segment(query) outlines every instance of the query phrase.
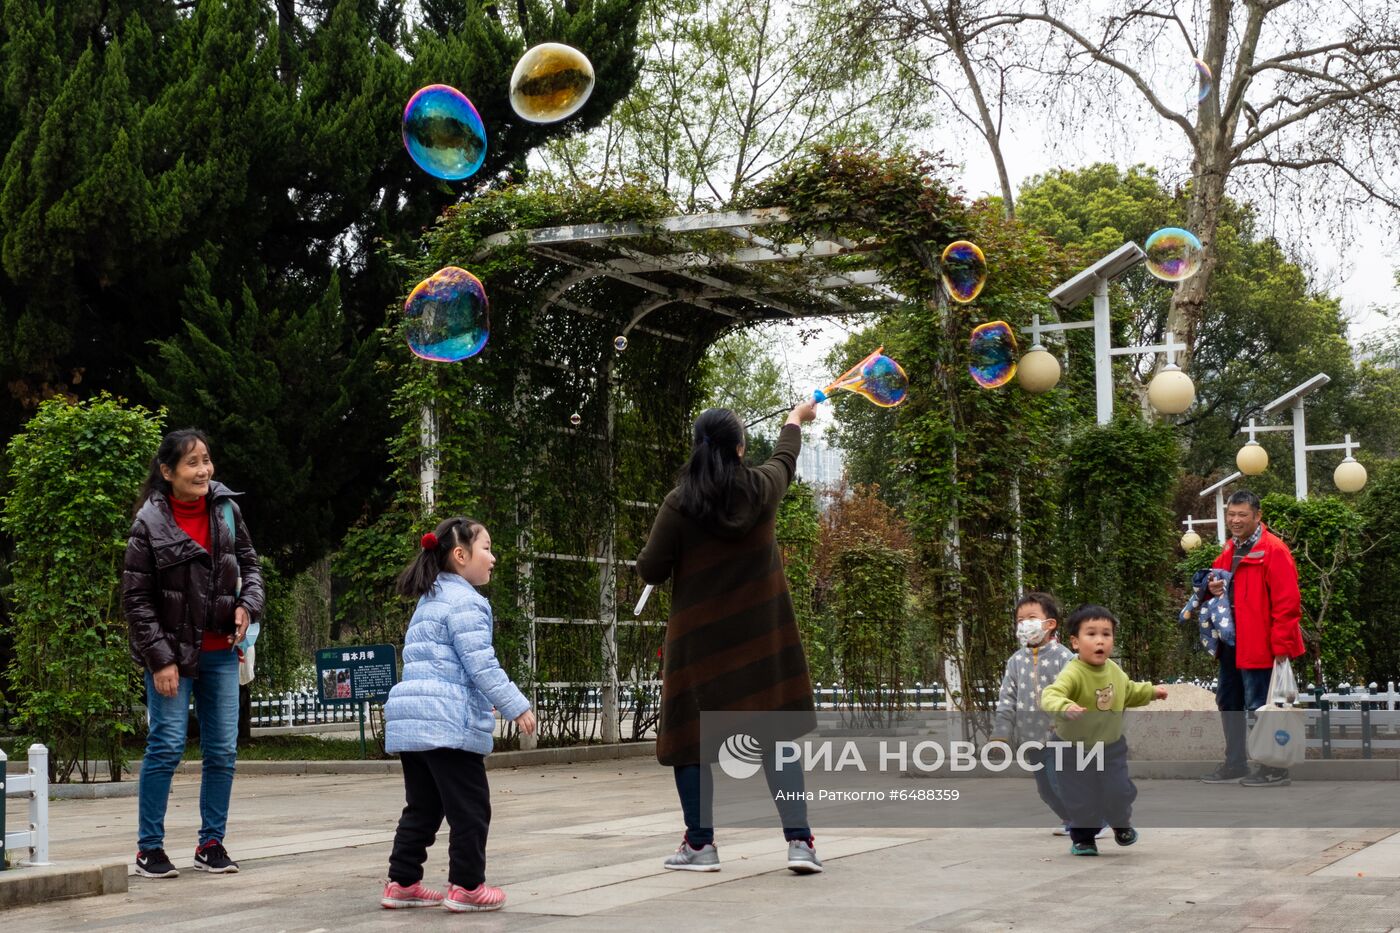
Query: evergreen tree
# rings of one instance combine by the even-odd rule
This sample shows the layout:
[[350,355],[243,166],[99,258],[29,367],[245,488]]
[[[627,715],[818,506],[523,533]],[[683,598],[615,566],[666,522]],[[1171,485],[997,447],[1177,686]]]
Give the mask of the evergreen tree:
[[[212,432],[222,478],[254,493],[247,507],[262,549],[296,569],[319,555],[364,507],[384,470],[383,439],[391,434],[374,332],[410,286],[393,257],[412,253],[418,236],[453,201],[523,174],[525,155],[547,139],[596,126],[635,82],[638,0],[523,1],[506,10],[475,0],[434,0],[410,23],[399,0],[324,0],[302,5],[210,0],[187,4],[132,0],[99,5],[5,0],[0,36],[0,356],[8,391],[0,401],[0,436],[11,436],[43,397],[106,390],[169,406],[172,424],[199,424]],[[489,129],[487,162],[464,190],[426,176],[405,155],[400,138],[401,109],[416,87],[449,83],[470,96]],[[526,124],[509,109],[508,80],[515,61],[528,45],[553,39],[588,53],[598,77],[590,103],[562,125]]]

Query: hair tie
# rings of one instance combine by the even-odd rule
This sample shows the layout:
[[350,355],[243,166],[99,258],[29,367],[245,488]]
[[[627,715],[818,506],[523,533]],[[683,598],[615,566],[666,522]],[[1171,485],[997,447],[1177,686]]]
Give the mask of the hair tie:
[[425,550],[434,550],[438,545],[438,537],[432,532],[428,532],[421,537],[420,542],[421,547]]

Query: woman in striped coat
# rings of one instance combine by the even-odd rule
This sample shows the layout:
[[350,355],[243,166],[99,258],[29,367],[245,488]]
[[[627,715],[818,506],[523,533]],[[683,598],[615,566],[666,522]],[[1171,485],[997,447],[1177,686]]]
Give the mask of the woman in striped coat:
[[[717,750],[700,748],[700,714],[712,711],[783,711],[782,735],[764,734],[765,739],[790,738],[815,728],[815,711],[809,673],[775,536],[776,511],[794,474],[801,443],[800,425],[815,418],[815,402],[804,402],[789,414],[771,458],[757,469],[744,466],[745,430],[732,411],[708,409],[694,422],[692,455],[663,503],[636,567],[646,583],[672,582],[672,604],[665,637],[661,715],[657,746],[658,761],[673,768],[687,828],[684,840],[665,868],[714,872],[721,868],[714,843],[707,770]],[[788,845],[788,867],[798,873],[821,872],[800,795],[802,771],[790,765],[779,772],[774,769],[772,742],[767,742],[761,758],[771,791],[788,791],[778,805]]]

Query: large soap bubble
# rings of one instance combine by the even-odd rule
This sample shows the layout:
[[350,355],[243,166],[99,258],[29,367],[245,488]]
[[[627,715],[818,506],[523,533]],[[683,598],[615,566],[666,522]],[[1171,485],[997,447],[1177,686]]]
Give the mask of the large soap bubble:
[[488,302],[483,285],[474,275],[458,267],[448,266],[418,284],[405,302],[404,313],[407,320],[406,338],[411,352],[427,361],[454,362],[472,357],[483,349],[489,337]]
[[428,174],[444,180],[455,181],[464,179],[475,173],[484,162],[487,146],[484,122],[468,98],[451,86],[437,84],[427,86],[415,92],[404,110],[402,133],[404,144],[415,163]]
[[1154,276],[1164,281],[1177,282],[1189,279],[1199,270],[1203,258],[1201,242],[1192,232],[1180,228],[1170,227],[1157,230],[1147,240],[1145,246],[1147,270]]
[[828,400],[835,391],[842,390],[861,395],[880,407],[896,407],[907,399],[908,377],[899,364],[882,353],[883,347],[879,347],[824,388],[814,393],[814,399],[819,402]]
[[1212,72],[1208,64],[1199,58],[1193,60],[1198,80],[1198,87],[1195,93],[1196,104],[1204,101],[1212,89],[1214,81]]
[[1016,374],[1017,344],[1011,327],[1004,321],[994,321],[977,326],[972,332],[969,343],[970,358],[969,371],[975,382],[983,388],[998,388],[1008,383]]
[[510,80],[510,101],[513,109],[524,120],[537,123],[551,123],[565,119],[577,112],[588,100],[594,87],[595,75],[591,63],[581,51],[560,43],[543,43],[528,50],[517,63]]
[[944,249],[940,261],[942,282],[949,296],[955,301],[962,303],[971,302],[979,295],[985,284],[987,276],[985,258],[981,249],[975,244],[968,241],[956,241]]

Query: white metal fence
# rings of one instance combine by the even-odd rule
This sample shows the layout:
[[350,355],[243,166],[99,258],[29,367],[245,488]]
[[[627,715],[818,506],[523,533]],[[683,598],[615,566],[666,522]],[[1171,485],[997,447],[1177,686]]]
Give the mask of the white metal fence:
[[[29,848],[29,857],[22,863],[31,866],[49,865],[48,786],[48,750],[44,745],[35,743],[28,748],[27,773],[10,777],[6,773],[6,754],[0,749],[0,871],[6,867],[6,853],[18,848]],[[9,797],[28,797],[28,830],[19,832],[6,831],[6,802]]]

